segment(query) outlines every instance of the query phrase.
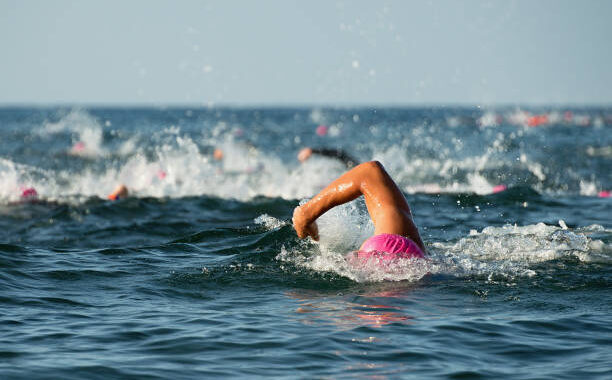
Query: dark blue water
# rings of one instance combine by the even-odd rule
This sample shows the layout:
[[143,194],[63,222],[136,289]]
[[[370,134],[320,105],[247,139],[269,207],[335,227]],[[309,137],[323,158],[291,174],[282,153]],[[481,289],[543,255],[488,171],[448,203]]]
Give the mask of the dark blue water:
[[[477,108],[239,109],[126,109],[0,108],[0,376],[4,378],[206,378],[210,377],[341,378],[416,378],[607,379],[612,377],[612,260],[611,199],[606,192],[612,189],[612,109],[503,109],[484,111]],[[292,209],[346,170],[338,160],[316,156],[301,164],[295,155],[304,146],[341,148],[359,161],[380,160],[405,193],[430,254],[430,259],[401,262],[389,267],[352,267],[343,257],[374,231],[361,200],[335,209],[320,218],[321,243],[298,240],[290,223]],[[130,197],[114,202],[105,197],[121,182],[129,188]],[[538,125],[531,116],[545,113],[547,121]],[[212,158],[215,147],[223,151],[222,161]],[[315,132],[318,125],[329,127],[323,136]]]

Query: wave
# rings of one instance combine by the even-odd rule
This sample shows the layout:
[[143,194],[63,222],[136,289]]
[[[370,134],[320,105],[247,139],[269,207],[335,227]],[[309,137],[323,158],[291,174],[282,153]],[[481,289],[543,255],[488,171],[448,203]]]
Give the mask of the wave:
[[[319,219],[320,242],[304,240],[292,245],[283,246],[274,259],[317,272],[331,272],[357,282],[407,281],[414,282],[433,275],[446,275],[458,277],[478,277],[493,281],[511,282],[518,278],[528,278],[546,274],[544,270],[539,274],[538,264],[562,260],[575,260],[585,263],[612,264],[612,232],[599,225],[593,225],[572,230],[561,220],[558,227],[540,223],[523,226],[509,225],[501,227],[486,227],[481,231],[471,230],[468,236],[449,242],[433,242],[427,246],[429,255],[428,259],[407,259],[383,265],[375,260],[355,265],[346,255],[358,249],[361,242],[373,234],[373,227],[367,216],[349,205],[345,205],[332,210]],[[255,221],[271,230],[282,228],[287,223],[263,214]]]
[[[512,128],[506,125],[483,129],[471,126],[450,127],[443,122],[399,122],[391,111],[388,120],[367,122],[367,118],[343,118],[333,123],[334,112],[317,110],[306,114],[270,111],[266,118],[257,112],[252,115],[252,120],[241,114],[206,114],[183,127],[156,114],[147,119],[137,113],[123,125],[107,116],[93,116],[89,111],[76,109],[61,113],[54,120],[31,126],[29,132],[20,132],[30,145],[0,159],[0,203],[17,202],[25,189],[34,188],[41,200],[81,202],[90,197],[105,198],[117,184],[124,183],[136,197],[182,197],[200,195],[247,200],[260,196],[299,199],[313,195],[345,170],[342,163],[329,158],[313,157],[301,165],[295,157],[301,146],[331,145],[343,149],[361,161],[380,160],[405,193],[460,193],[484,195],[503,191],[509,188],[527,186],[540,193],[560,195],[605,196],[611,188],[606,152],[609,147],[599,131],[591,128],[583,146],[576,150],[575,143],[555,130]],[[323,137],[303,126],[315,120],[329,124]],[[222,159],[215,159],[214,150],[222,151]],[[553,139],[548,146],[540,146],[546,139]]]
[[[427,239],[428,259],[402,260],[383,265],[374,260],[357,264],[349,256],[375,231],[365,208],[357,202],[336,207],[319,218],[320,242],[298,239],[289,220],[271,216],[261,210],[270,210],[277,215],[288,215],[295,202],[264,198],[245,203],[212,198],[193,198],[187,200],[165,202],[153,198],[134,200],[113,206],[96,200],[77,207],[62,206],[40,211],[41,215],[31,221],[23,222],[15,221],[15,227],[7,228],[8,236],[17,235],[9,244],[0,245],[1,261],[14,272],[23,277],[32,275],[27,268],[31,265],[50,275],[73,276],[116,276],[126,271],[147,269],[156,272],[179,267],[173,281],[193,281],[204,287],[209,282],[240,283],[263,280],[267,282],[297,282],[306,287],[341,287],[356,283],[406,282],[413,283],[442,276],[510,285],[519,281],[548,281],[552,271],[565,270],[578,273],[580,266],[609,266],[612,262],[612,231],[599,225],[571,228],[562,221],[557,225],[538,223],[523,225],[488,226],[446,241],[439,238]],[[72,263],[91,263],[80,269]],[[51,250],[35,248],[31,246],[55,247]],[[6,279],[9,283],[19,283],[18,279]],[[47,264],[39,266],[41,260]]]

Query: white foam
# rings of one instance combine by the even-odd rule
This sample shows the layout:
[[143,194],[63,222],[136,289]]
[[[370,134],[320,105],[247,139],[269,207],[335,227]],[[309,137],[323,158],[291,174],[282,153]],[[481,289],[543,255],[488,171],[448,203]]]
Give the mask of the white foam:
[[27,179],[21,177],[20,174],[24,169],[20,170],[19,166],[10,160],[0,158],[0,183],[3,183],[0,187],[0,199],[4,199],[8,201],[14,201],[18,200],[20,195],[19,188],[24,185],[29,185]]
[[596,196],[598,193],[599,186],[594,182],[585,180],[580,180],[579,187],[580,185],[580,192],[579,190],[580,195],[587,196]]
[[[446,148],[440,147],[440,157],[433,158],[417,157],[407,153],[414,150],[402,143],[389,146],[384,149],[375,149],[373,158],[381,162],[389,173],[403,190],[409,193],[471,193],[483,195],[492,193],[494,187],[501,183],[492,183],[480,173],[484,170],[492,170],[502,167],[508,163],[494,154],[500,149],[497,145],[498,141],[505,138],[503,134],[499,135],[489,148],[485,149],[482,154],[463,157],[449,158],[451,152]],[[457,175],[459,171],[466,173],[464,181],[457,180]],[[439,142],[432,142],[434,148]],[[418,134],[416,128],[411,132]]]
[[531,277],[540,275],[533,265],[566,257],[574,257],[583,262],[612,262],[612,246],[600,240],[588,238],[588,234],[605,232],[602,226],[595,225],[572,231],[560,220],[560,227],[541,224],[522,226],[486,227],[480,232],[472,230],[469,235],[454,242],[436,242],[430,245],[428,259],[400,260],[382,265],[374,259],[355,265],[345,256],[357,248],[360,243],[372,234],[370,229],[367,233],[360,228],[364,225],[363,215],[350,219],[351,211],[345,208],[325,220],[327,214],[323,216],[319,227],[321,238],[320,244],[305,240],[296,248],[289,250],[283,247],[275,259],[287,262],[312,270],[326,272],[333,272],[359,282],[404,281],[416,281],[428,274],[442,274],[458,276],[485,276],[490,281],[495,281],[500,278],[511,280],[517,277]]
[[[273,150],[262,150],[245,140],[256,137],[256,131],[244,132],[241,125],[220,122],[202,131],[202,136],[183,134],[178,126],[171,126],[151,134],[110,132],[115,138],[112,144],[104,145],[102,123],[83,110],[73,110],[55,123],[46,123],[36,131],[41,135],[51,135],[67,131],[73,133],[72,141],[65,142],[67,151],[70,144],[83,141],[85,149],[74,153],[105,161],[79,172],[69,169],[52,172],[30,167],[0,168],[4,185],[0,195],[3,200],[13,197],[16,187],[25,182],[35,187],[42,198],[60,200],[65,197],[104,197],[119,183],[125,184],[133,196],[164,197],[176,197],[205,195],[246,200],[261,196],[297,199],[314,195],[347,169],[337,160],[316,156],[301,164],[293,157],[286,159]],[[433,138],[431,129],[437,126],[413,126],[404,134],[388,129],[391,144],[377,144],[373,141],[359,149],[372,151],[371,158],[381,161],[402,190],[411,193],[459,193],[490,194],[499,183],[487,177],[483,171],[495,172],[511,164],[513,169],[529,171],[540,183],[549,177],[546,168],[523,153],[509,164],[505,152],[507,142],[517,136],[496,132],[490,145],[473,152],[464,150],[464,141],[454,138],[446,142]],[[593,196],[601,186],[590,179],[582,179],[579,194]],[[211,151],[214,146],[224,151],[224,159],[218,163],[212,158]],[[312,121],[325,122],[325,114],[315,109],[310,116]],[[370,125],[370,132],[377,137],[387,129]],[[286,149],[300,136],[281,141]],[[419,149],[435,154],[418,154]],[[538,191],[553,191],[539,188],[537,183]]]
[[51,172],[27,165],[14,162],[8,159],[0,158],[0,202],[7,203],[19,201],[21,196],[22,190],[26,188],[34,188],[40,196],[41,191],[46,192],[53,192],[59,187]]
[[257,224],[262,225],[268,230],[275,230],[287,225],[289,223],[288,222],[280,220],[267,214],[262,214],[253,221]]
[[588,235],[594,232],[601,232],[603,227],[596,225],[576,230],[572,230],[561,220],[559,226],[552,226],[542,223],[524,226],[509,225],[502,227],[486,227],[481,232],[471,231],[470,235],[453,243],[443,243],[439,242],[432,245],[438,257],[442,261],[467,273],[481,274],[486,273],[497,273],[509,275],[533,274],[529,267],[533,264],[569,257],[574,257],[584,262],[603,261],[608,262],[612,260],[612,248],[600,240],[592,240]]
[[99,121],[84,110],[74,109],[55,123],[47,122],[40,128],[36,132],[41,135],[49,135],[67,131],[73,133],[72,142],[72,148],[68,149],[69,154],[90,157],[102,156],[108,153],[103,147],[103,131],[102,126]]

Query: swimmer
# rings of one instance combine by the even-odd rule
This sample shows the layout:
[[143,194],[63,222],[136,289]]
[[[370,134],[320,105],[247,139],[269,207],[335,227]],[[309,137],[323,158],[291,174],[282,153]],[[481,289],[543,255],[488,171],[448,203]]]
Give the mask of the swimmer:
[[365,241],[356,255],[360,259],[367,259],[371,257],[378,257],[384,260],[391,260],[399,258],[425,257],[425,247],[422,241],[417,228],[412,219],[412,215],[408,203],[400,190],[379,161],[370,161],[357,166],[336,179],[323,190],[304,205],[296,207],[293,214],[293,225],[299,238],[305,238],[309,236],[315,240],[319,240],[319,234],[316,219],[333,207],[349,202],[363,195],[365,199],[366,206],[375,228],[374,235]]
[[329,131],[329,127],[328,127],[325,125],[319,125],[316,129],[315,131],[318,136],[326,136]]
[[121,184],[120,183],[110,195],[108,195],[108,199],[115,201],[116,200],[123,199],[127,198],[129,193],[127,188],[125,185]]
[[20,187],[21,192],[20,199],[23,201],[36,201],[38,198],[38,193],[34,187]]
[[[127,187],[123,184],[119,184],[107,198],[114,201],[115,200],[124,199],[129,196],[129,192]],[[166,179],[168,175],[166,171],[162,169],[158,169],[153,176],[153,173],[148,183],[149,187],[150,186]]]
[[78,141],[72,146],[70,150],[70,154],[76,155],[80,155],[84,154],[86,150],[86,146],[84,142],[82,141]]
[[224,156],[223,151],[219,148],[215,148],[213,153],[213,157],[215,161],[220,161],[222,160]]
[[358,161],[353,158],[344,151],[340,149],[315,148],[305,147],[298,153],[297,157],[299,161],[303,163],[310,158],[313,154],[336,159],[340,161],[349,169],[357,165]]
[[9,204],[13,205],[31,203],[41,203],[41,200],[39,199],[39,195],[35,187],[31,186],[25,186],[21,185],[23,186],[19,186],[19,192],[18,190],[19,197],[19,201],[13,202],[9,202]]

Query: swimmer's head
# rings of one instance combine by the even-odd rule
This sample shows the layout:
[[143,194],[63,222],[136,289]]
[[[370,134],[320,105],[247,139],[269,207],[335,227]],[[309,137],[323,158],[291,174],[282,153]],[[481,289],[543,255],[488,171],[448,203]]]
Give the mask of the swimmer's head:
[[217,161],[218,161],[222,160],[224,155],[223,156],[223,151],[219,148],[215,148],[214,152],[213,153],[213,158]]
[[31,200],[35,200],[38,198],[38,194],[35,188],[33,187],[24,187],[22,188],[21,189],[21,194],[20,196],[21,200],[25,200],[26,201]]
[[316,129],[316,134],[319,136],[325,136],[328,132],[328,127],[324,125],[319,125]]
[[117,200],[127,198],[128,194],[128,190],[126,186],[122,184],[119,184],[112,193],[108,195],[108,199],[113,200]]
[[72,150],[74,152],[82,152],[85,148],[85,143],[81,141],[78,141],[73,145]]
[[301,162],[303,162],[307,160],[312,154],[313,153],[311,148],[309,147],[308,147],[301,149],[297,156],[298,160]]

